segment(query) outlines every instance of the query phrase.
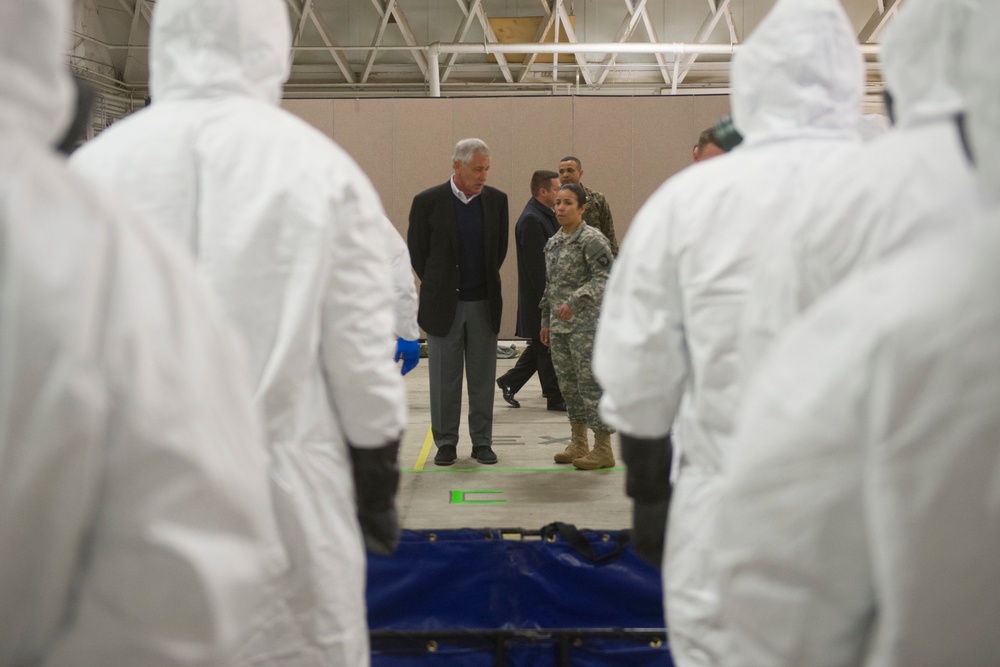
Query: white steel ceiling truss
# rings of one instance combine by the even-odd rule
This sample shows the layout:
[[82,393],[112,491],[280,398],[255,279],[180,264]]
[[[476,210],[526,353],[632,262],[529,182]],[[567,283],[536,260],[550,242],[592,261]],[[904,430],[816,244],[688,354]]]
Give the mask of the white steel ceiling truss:
[[[591,94],[650,94],[728,91],[728,59],[741,43],[739,25],[748,32],[746,0],[709,0],[707,17],[699,0],[623,0],[625,13],[615,31],[595,23],[598,16],[606,22],[608,10],[588,5],[585,14],[573,17],[573,0],[538,0],[542,15],[531,42],[518,44],[501,43],[487,12],[509,11],[512,3],[505,0],[363,0],[284,0],[289,8],[293,34],[293,67],[289,90],[309,96],[352,96],[361,94],[434,95],[453,91],[464,95],[572,90],[570,83],[575,80],[577,92]],[[130,96],[146,94],[149,27],[155,0],[74,0],[95,6],[104,30],[75,35],[105,49],[92,49],[90,53],[122,54],[99,56],[107,62],[92,61],[90,75],[107,78],[108,67],[121,79],[116,83]],[[877,52],[881,32],[905,0],[841,0],[853,4],[854,16],[871,11],[871,16],[859,33],[859,42],[867,53]],[[685,11],[686,25],[694,25],[695,11],[705,19],[689,43],[661,43],[657,28],[663,29],[665,7],[676,16]],[[728,30],[728,40],[709,42],[724,19]],[[589,36],[609,35],[610,41],[579,42],[578,30]],[[77,58],[73,66],[87,76],[87,58]],[[533,13],[519,1],[515,17]],[[507,54],[525,54],[522,63],[509,62]],[[541,53],[552,54],[552,64],[538,62]],[[571,54],[574,63],[561,63],[558,54]],[[715,58],[699,63],[699,54],[713,53]],[[875,64],[871,64],[875,86],[880,85]],[[398,53],[407,52],[412,60],[400,60]],[[447,42],[439,42],[444,26]],[[445,27],[454,19],[454,32]],[[397,30],[402,42],[389,32]]]
[[[730,37],[730,43],[735,44],[739,43],[731,13],[731,0],[708,0],[710,12],[695,37],[693,43],[704,44],[715,29],[720,19],[725,15],[729,27]],[[686,58],[680,71],[674,78],[672,85],[672,92],[676,94],[678,85],[686,78],[699,54],[692,54]]]
[[[647,6],[647,0],[639,0],[635,2],[631,0],[625,0],[628,13],[618,30],[614,41],[621,43],[627,42],[641,19],[650,43],[659,43],[657,33],[649,16]],[[602,85],[616,63],[618,52],[607,54],[601,64],[601,72],[597,81],[598,85]],[[668,72],[665,56],[661,53],[656,53],[655,55],[664,84],[670,85],[671,78]]]
[[427,61],[423,48],[417,41],[406,17],[396,0],[370,0],[379,13],[380,19],[377,30],[372,41],[372,47],[366,60],[360,81],[363,84],[367,82],[382,43],[386,29],[390,20],[394,20],[406,43],[413,48],[411,52],[416,63],[425,79],[427,78]]
[[339,49],[332,31],[320,14],[315,12],[313,6],[313,0],[287,0],[289,5],[293,12],[293,17],[298,17],[293,39],[293,49],[299,46],[307,20],[311,21],[319,33],[324,43],[329,49],[330,54],[347,83],[356,83],[356,78],[345,53]]
[[[456,0],[464,16],[455,38],[455,43],[464,42],[473,20],[477,19],[481,26],[487,42],[492,43],[498,43],[497,37],[490,23],[487,15],[482,5],[482,0]],[[507,84],[513,83],[513,79],[509,65],[504,55],[501,53],[497,55],[497,64]],[[447,80],[454,68],[458,54],[452,53],[441,77],[442,83]]]
[[863,44],[870,43],[875,39],[879,37],[891,16],[894,15],[902,0],[877,0],[877,7],[869,20],[859,34],[859,42]]

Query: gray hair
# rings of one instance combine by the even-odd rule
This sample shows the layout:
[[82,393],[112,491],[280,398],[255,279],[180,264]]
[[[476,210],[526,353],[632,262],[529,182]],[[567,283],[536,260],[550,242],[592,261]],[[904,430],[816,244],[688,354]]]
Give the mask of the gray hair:
[[453,153],[453,161],[458,161],[463,164],[469,164],[475,154],[479,154],[486,158],[491,158],[491,152],[487,144],[479,138],[467,138],[461,140],[456,143]]

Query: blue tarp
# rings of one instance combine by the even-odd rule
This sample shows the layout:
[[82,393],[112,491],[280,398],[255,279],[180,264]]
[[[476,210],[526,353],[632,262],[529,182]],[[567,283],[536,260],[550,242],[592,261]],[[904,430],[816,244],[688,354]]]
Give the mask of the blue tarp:
[[484,529],[404,531],[399,549],[392,557],[369,556],[368,583],[369,626],[373,637],[373,665],[555,665],[673,665],[664,641],[660,574],[634,554],[625,531],[587,531],[556,523],[536,531]]

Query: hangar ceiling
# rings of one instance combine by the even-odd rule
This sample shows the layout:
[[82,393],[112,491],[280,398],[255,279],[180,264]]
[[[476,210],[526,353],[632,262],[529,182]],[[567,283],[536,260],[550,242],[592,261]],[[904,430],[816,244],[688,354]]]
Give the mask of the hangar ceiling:
[[[622,95],[727,94],[731,55],[774,4],[774,0],[286,0],[293,32],[293,67],[284,95],[289,98],[529,95]],[[75,20],[68,60],[75,71],[99,90],[99,112],[110,120],[144,104],[148,91],[149,24],[156,0],[75,0]],[[874,97],[882,87],[876,57],[881,32],[903,0],[843,0],[868,61],[868,92]]]

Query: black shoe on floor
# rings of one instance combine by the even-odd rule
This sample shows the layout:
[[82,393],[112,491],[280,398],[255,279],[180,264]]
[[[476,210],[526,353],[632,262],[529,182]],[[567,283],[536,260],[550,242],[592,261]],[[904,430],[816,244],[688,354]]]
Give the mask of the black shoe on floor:
[[449,466],[455,463],[457,457],[456,446],[452,445],[441,445],[438,449],[434,457],[434,464],[438,466]]
[[472,449],[472,457],[482,464],[486,464],[488,465],[497,463],[498,459],[490,446],[483,447],[477,447]]
[[549,402],[547,406],[547,410],[552,411],[557,411],[566,412],[567,410],[566,404],[564,400]]
[[515,393],[509,385],[505,384],[502,378],[496,381],[497,386],[500,388],[504,400],[513,408],[519,408],[520,404],[514,397]]

